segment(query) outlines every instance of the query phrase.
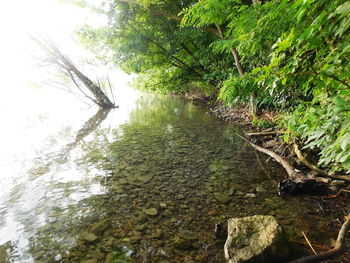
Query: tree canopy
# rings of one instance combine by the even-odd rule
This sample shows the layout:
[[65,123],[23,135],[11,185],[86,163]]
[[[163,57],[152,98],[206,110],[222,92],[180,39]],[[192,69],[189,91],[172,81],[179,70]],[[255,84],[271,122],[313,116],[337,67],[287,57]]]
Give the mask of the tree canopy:
[[[139,74],[135,84],[139,88],[160,92],[172,92],[185,93],[195,89],[217,98],[227,104],[246,103],[253,98],[253,103],[263,109],[283,110],[286,114],[284,125],[295,135],[305,140],[307,147],[319,149],[321,166],[333,163],[333,172],[343,169],[350,170],[350,72],[349,68],[350,48],[350,1],[342,0],[327,1],[321,0],[169,0],[106,0],[99,6],[89,7],[108,16],[108,25],[102,28],[82,27],[78,33],[83,44],[95,51],[98,56],[129,72]],[[80,5],[89,6],[87,1],[79,1]]]

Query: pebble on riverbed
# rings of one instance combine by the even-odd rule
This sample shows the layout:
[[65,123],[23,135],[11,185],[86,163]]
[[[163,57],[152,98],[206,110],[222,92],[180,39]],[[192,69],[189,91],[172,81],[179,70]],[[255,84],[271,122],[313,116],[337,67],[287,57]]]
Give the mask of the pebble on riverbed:
[[154,216],[158,215],[158,210],[155,208],[148,208],[150,209],[146,209],[144,210],[145,214],[152,216]]
[[83,239],[83,240],[89,243],[96,241],[98,238],[98,236],[96,234],[92,233],[85,233],[85,235],[84,233],[82,237]]

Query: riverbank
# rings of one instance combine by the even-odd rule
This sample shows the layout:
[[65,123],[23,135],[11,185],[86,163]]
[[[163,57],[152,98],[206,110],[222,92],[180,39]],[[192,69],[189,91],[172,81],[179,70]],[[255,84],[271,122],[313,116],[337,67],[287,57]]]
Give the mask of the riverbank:
[[[253,121],[258,119],[254,117],[249,112],[247,108],[233,108],[226,106],[221,103],[214,103],[209,107],[208,114],[212,115],[223,120],[239,126],[245,131],[246,135],[257,135],[255,136],[248,136],[251,141],[265,148],[275,152],[287,160],[297,169],[303,172],[303,174],[311,174],[313,177],[318,175],[317,171],[311,169],[302,163],[297,157],[292,145],[287,144],[282,138],[283,134],[276,133],[281,130],[275,126],[273,115],[271,112],[261,114],[259,118],[265,126],[269,126],[268,123],[271,122],[271,127],[258,127]],[[324,245],[316,244],[317,240],[308,244],[310,242],[303,233],[303,238],[295,242],[302,244],[311,251],[315,247],[319,248],[318,253],[322,253],[322,251],[329,250],[335,242],[337,232],[343,222],[348,210],[348,204],[350,200],[350,187],[349,183],[343,180],[338,180],[330,178],[324,180],[327,184],[327,188],[326,192],[309,195],[308,191],[302,199],[306,203],[312,200],[318,204],[319,208],[309,212],[316,215],[320,218],[329,213],[335,215],[334,219],[324,229],[320,229],[320,235],[327,231],[334,232],[334,243],[329,247]],[[350,262],[350,252],[347,252],[342,255],[326,262]],[[317,163],[317,153],[309,151],[307,156],[312,162]],[[266,164],[266,169],[268,169],[268,164]],[[337,225],[332,223],[337,222]]]
[[[10,195],[2,200],[7,222],[40,222],[40,224],[31,224],[19,238],[4,239],[3,256],[14,262],[69,262],[100,263],[121,259],[127,262],[165,262],[169,263],[186,262],[221,263],[225,262],[223,250],[225,237],[217,231],[219,224],[224,229],[229,219],[234,217],[241,218],[257,215],[270,215],[276,217],[300,255],[311,254],[301,231],[305,233],[319,251],[332,246],[348,204],[342,193],[339,198],[322,200],[319,196],[278,196],[276,181],[285,178],[285,171],[267,156],[257,152],[235,134],[243,134],[243,129],[208,114],[208,107],[198,107],[179,98],[168,96],[140,96],[125,122],[119,125],[121,111],[125,110],[125,105],[101,118],[92,117],[71,133],[67,133],[68,138],[58,152],[52,152],[52,146],[43,152],[41,161],[31,163],[26,181],[18,187],[9,190]],[[29,202],[23,190],[27,193],[44,194],[26,210],[20,203]],[[2,234],[15,228],[2,224]],[[13,221],[6,211],[12,211],[18,221]],[[17,213],[18,209],[25,211],[35,211],[35,216],[31,213]],[[19,240],[27,246],[18,247]],[[44,156],[56,156],[47,160]],[[13,196],[18,196],[18,201],[13,200]]]

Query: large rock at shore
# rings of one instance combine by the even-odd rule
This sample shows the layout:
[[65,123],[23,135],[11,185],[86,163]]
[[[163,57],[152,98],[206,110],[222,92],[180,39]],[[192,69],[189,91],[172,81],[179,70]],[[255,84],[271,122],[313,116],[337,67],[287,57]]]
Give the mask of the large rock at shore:
[[256,216],[241,218],[233,218],[228,220],[228,236],[224,248],[225,256],[229,263],[257,262],[261,263],[262,262],[285,262],[289,258],[290,253],[283,229],[281,227],[273,216],[256,215]]

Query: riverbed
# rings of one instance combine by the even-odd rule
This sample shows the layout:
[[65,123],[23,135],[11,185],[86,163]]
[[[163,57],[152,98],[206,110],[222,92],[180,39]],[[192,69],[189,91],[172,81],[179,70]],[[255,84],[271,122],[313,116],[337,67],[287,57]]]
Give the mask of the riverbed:
[[[312,238],[328,243],[332,242],[332,233],[327,232],[328,216],[327,211],[319,212],[320,204],[311,199],[301,206],[301,197],[280,198],[277,194],[277,180],[285,177],[285,173],[277,164],[260,154],[235,135],[242,133],[240,128],[208,115],[205,108],[174,96],[163,96],[135,93],[133,99],[121,101],[118,109],[107,111],[91,108],[69,117],[67,122],[63,121],[47,130],[47,135],[35,139],[35,144],[26,144],[30,149],[2,160],[0,168],[2,175],[0,209],[0,262],[90,262],[224,262],[223,245],[225,241],[224,234],[218,234],[215,230],[219,223],[224,230],[227,219],[259,214],[274,215],[285,229],[290,240],[298,241],[302,239],[301,231],[307,232]],[[41,132],[47,121],[55,121],[49,116],[39,118]],[[31,136],[25,138],[26,142],[31,141]]]

